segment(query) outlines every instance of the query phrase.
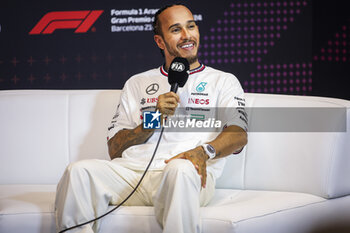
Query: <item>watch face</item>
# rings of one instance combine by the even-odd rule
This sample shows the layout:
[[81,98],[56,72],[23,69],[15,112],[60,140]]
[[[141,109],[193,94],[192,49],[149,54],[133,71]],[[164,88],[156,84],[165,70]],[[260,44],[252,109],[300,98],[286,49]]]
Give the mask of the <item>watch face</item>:
[[214,147],[208,144],[207,147],[208,151],[211,153],[215,153],[215,151]]

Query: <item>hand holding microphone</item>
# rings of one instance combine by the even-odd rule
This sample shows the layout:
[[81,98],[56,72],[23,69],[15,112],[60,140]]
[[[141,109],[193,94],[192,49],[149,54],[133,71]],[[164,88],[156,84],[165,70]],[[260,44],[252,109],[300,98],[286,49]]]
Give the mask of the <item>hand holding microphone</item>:
[[169,116],[174,115],[174,114],[179,102],[180,102],[179,96],[173,92],[168,92],[164,94],[163,94],[158,97],[158,102],[156,108],[161,113]]
[[179,96],[176,94],[178,87],[183,87],[185,84],[188,78],[189,63],[188,63],[187,59],[179,57],[176,57],[172,62],[169,67],[168,76],[168,81],[171,86],[170,92],[163,94],[158,97],[158,102],[156,107],[162,114],[169,115],[169,116],[174,114],[180,100]]

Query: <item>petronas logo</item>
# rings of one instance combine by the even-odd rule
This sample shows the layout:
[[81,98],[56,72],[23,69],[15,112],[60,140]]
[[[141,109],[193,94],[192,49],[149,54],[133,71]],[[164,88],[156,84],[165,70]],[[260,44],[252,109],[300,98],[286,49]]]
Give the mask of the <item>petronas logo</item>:
[[207,82],[202,82],[196,87],[196,91],[199,92],[203,92],[205,89],[206,84],[207,86]]

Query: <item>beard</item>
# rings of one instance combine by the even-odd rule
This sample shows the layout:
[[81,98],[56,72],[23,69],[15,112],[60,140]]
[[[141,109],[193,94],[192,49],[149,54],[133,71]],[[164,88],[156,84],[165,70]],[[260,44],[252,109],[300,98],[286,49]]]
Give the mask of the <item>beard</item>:
[[[167,50],[171,56],[178,57],[182,57],[178,51],[170,47],[168,43],[164,40],[165,45],[167,49]],[[193,55],[188,57],[184,57],[189,63],[190,65],[198,61],[198,50],[197,50],[195,55]],[[196,44],[195,42],[194,44]]]

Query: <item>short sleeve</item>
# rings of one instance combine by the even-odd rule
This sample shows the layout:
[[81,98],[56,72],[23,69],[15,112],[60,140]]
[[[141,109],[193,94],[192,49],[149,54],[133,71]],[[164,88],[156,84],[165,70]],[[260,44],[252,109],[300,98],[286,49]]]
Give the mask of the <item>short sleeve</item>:
[[237,78],[234,75],[228,74],[227,75],[223,85],[218,98],[219,118],[222,122],[224,128],[232,125],[236,125],[243,129],[243,130],[248,131],[248,118],[247,114],[245,110],[245,103],[244,92]]
[[115,115],[114,115],[108,128],[108,132],[107,139],[108,140],[114,136],[117,132],[123,129],[131,129],[136,128],[137,124],[133,118],[134,115],[135,117],[135,111],[137,110],[135,101],[135,97],[133,97],[132,88],[131,90],[130,83],[126,82],[121,94],[120,99],[120,101],[117,107]]

